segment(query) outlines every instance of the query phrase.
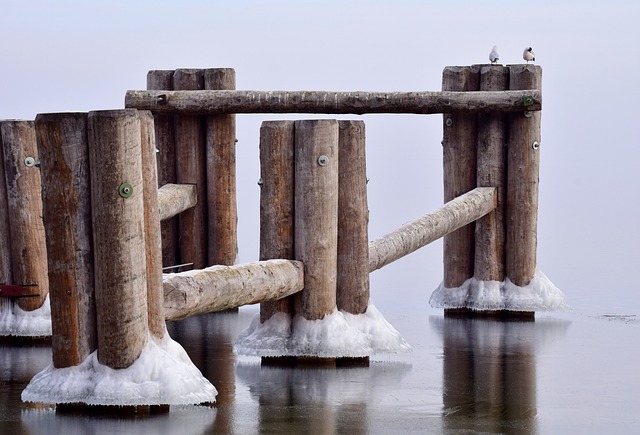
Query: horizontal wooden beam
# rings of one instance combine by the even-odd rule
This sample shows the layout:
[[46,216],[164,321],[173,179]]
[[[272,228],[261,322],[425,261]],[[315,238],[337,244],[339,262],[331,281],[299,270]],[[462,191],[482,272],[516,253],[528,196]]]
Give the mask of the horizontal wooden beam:
[[214,266],[204,269],[184,272],[167,276],[164,281],[164,304],[166,320],[174,321],[198,314],[222,311],[260,302],[277,300],[298,292],[304,288],[303,262],[287,260],[269,260],[232,266]]
[[541,92],[537,90],[454,92],[345,92],[323,91],[265,91],[243,90],[208,90],[186,91],[131,90],[126,92],[125,107],[148,110],[158,113],[207,114],[240,113],[314,113],[337,114],[394,113],[429,114],[465,111],[480,112],[502,112],[535,111],[541,110]]
[[192,184],[166,184],[158,189],[158,203],[160,216],[160,220],[166,220],[190,208],[194,207],[197,203],[196,186]]
[[369,243],[369,270],[372,272],[468,224],[491,212],[497,205],[496,187],[479,187],[448,202],[441,208],[418,219],[404,225],[396,230]]

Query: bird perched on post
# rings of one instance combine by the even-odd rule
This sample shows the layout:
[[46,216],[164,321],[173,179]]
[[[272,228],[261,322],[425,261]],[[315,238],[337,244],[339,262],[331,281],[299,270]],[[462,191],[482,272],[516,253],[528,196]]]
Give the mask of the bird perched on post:
[[528,64],[529,62],[530,61],[535,61],[535,55],[532,50],[532,47],[528,47],[524,50],[523,54],[523,58]]
[[489,59],[491,63],[492,64],[496,64],[496,63],[499,59],[499,55],[497,50],[497,46],[494,46],[489,55]]

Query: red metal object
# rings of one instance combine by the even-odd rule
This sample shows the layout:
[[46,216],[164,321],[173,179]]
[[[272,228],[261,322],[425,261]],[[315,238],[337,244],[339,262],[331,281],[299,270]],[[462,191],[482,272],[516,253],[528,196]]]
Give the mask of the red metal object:
[[0,284],[0,297],[20,297],[39,296],[37,285],[22,285],[4,284]]

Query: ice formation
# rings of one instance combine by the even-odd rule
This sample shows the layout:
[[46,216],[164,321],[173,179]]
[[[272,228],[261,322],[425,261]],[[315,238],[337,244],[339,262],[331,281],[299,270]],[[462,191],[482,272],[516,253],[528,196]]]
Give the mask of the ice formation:
[[327,357],[361,357],[384,353],[411,352],[411,347],[384,318],[374,305],[370,304],[364,314],[356,315],[335,309],[332,313],[319,320],[308,320],[298,314],[292,318],[285,313],[277,313],[262,324],[257,313],[251,324],[238,338],[235,344],[235,349],[238,354],[256,356],[304,356]]
[[128,368],[115,370],[103,365],[98,362],[96,350],[79,365],[65,368],[56,368],[51,364],[33,378],[22,393],[22,400],[26,402],[51,403],[81,403],[89,405],[183,405],[215,402],[217,391],[193,364],[182,346],[173,340],[165,333],[164,339],[158,339],[150,335],[140,357]]
[[16,304],[14,299],[0,297],[0,336],[48,337],[52,335],[51,322],[51,312],[48,294],[41,308],[31,311],[24,311]]
[[500,310],[523,311],[569,311],[569,306],[565,303],[564,295],[541,271],[537,270],[531,282],[523,287],[517,286],[507,278],[504,282],[492,281],[482,281],[472,278],[465,281],[459,288],[446,288],[442,283],[433,293],[430,298],[430,305],[435,308],[467,308],[475,310]]

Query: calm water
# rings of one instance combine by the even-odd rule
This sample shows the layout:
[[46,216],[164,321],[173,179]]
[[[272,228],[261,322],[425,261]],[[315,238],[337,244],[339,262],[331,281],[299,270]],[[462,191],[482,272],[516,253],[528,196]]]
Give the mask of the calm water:
[[234,356],[232,346],[234,339],[250,322],[257,308],[244,308],[240,312],[200,316],[169,325],[170,336],[182,343],[194,362],[219,391],[217,407],[172,407],[169,413],[137,419],[56,414],[53,409],[28,407],[20,402],[20,393],[31,377],[47,365],[51,357],[49,346],[0,344],[0,434],[72,434],[137,433],[154,434],[263,433],[366,434],[441,433],[636,433],[640,424],[640,376],[637,369],[639,358],[640,320],[634,316],[612,315],[540,314],[533,323],[450,319],[435,311],[420,315],[381,311],[414,348],[410,355],[372,357],[369,368],[277,368],[261,366],[259,359]]

